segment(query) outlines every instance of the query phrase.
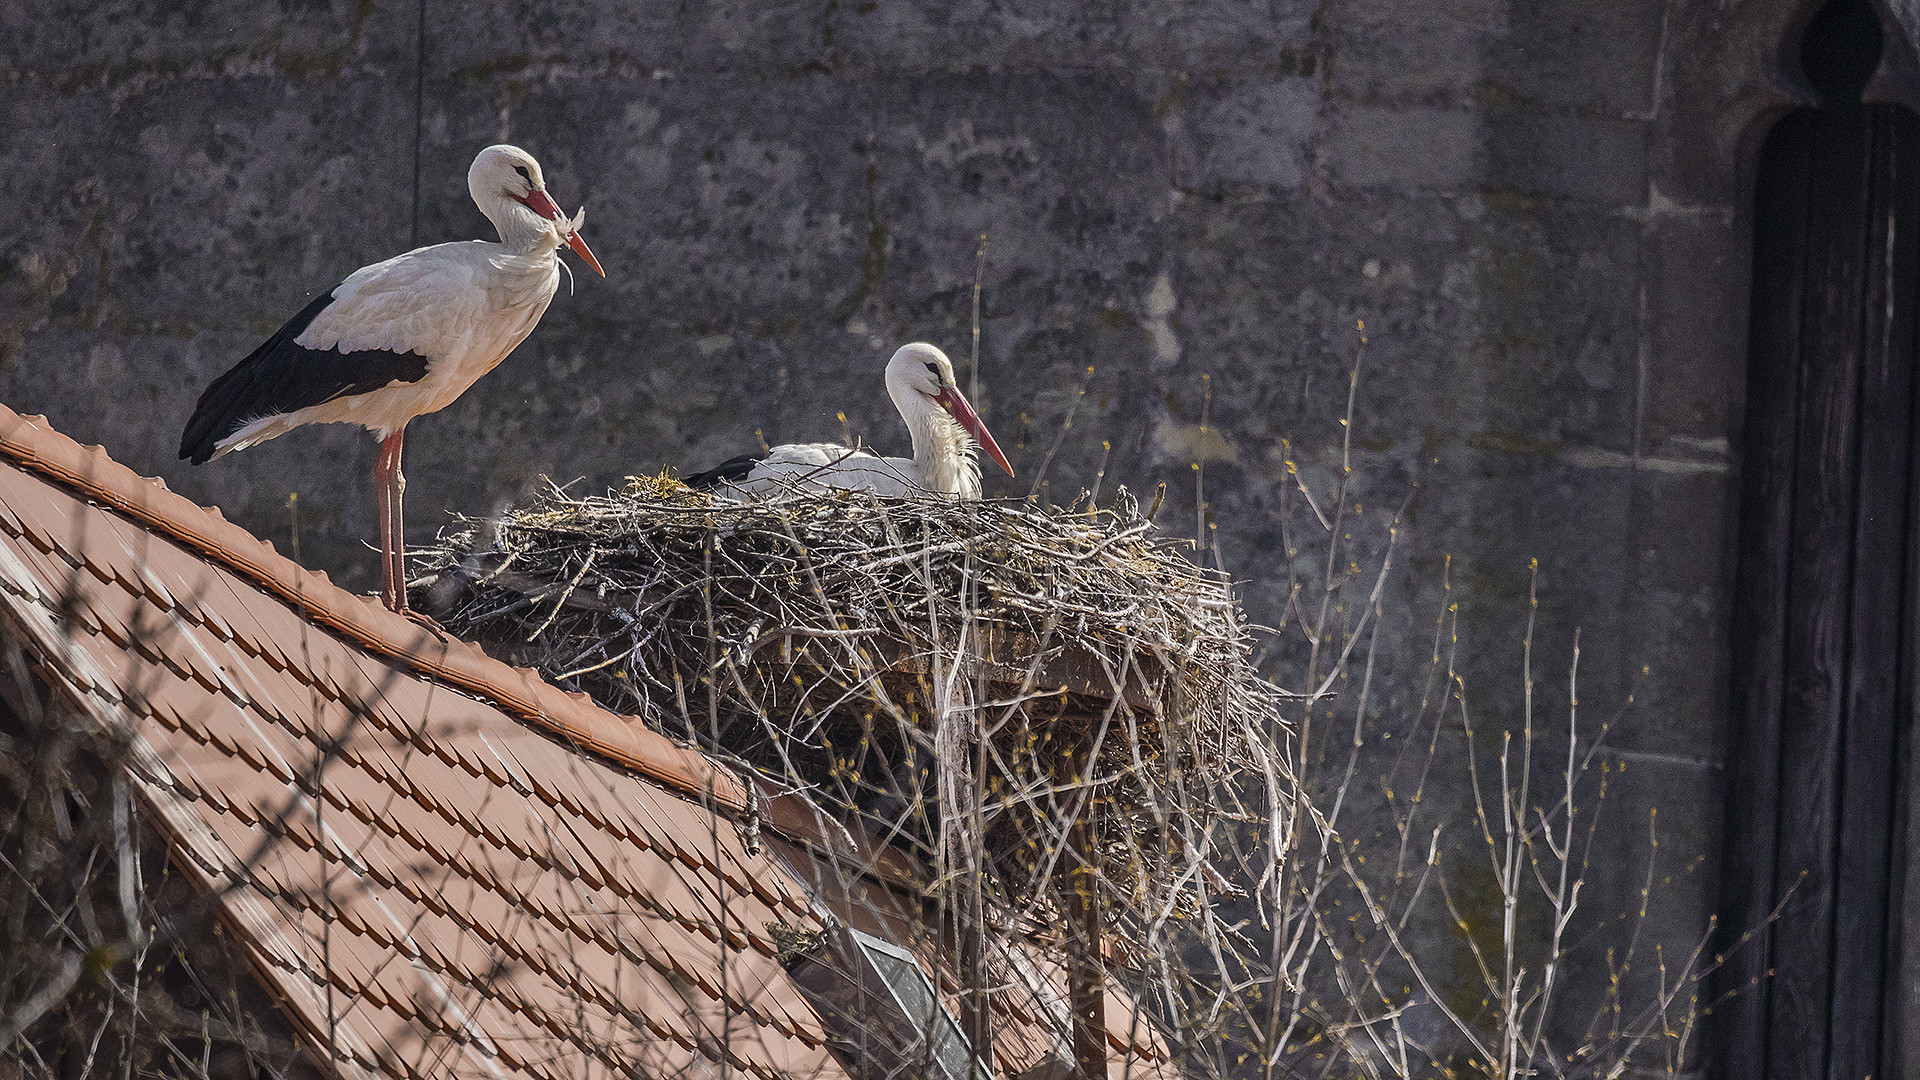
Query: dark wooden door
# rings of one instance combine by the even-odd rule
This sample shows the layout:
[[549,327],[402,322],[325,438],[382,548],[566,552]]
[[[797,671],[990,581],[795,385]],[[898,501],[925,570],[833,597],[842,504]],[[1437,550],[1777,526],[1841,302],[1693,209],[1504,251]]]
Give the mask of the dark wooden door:
[[1835,0],[1808,28],[1801,55],[1823,105],[1780,119],[1762,152],[1756,202],[1753,313],[1735,621],[1729,798],[1720,944],[1723,950],[1746,938],[1717,979],[1712,1070],[1721,1078],[1850,1079],[1904,1075],[1897,1019],[1904,1000],[1897,978],[1904,826],[1905,757],[1912,728],[1914,421],[1915,314],[1920,297],[1920,121],[1901,107],[1860,101],[1883,46],[1877,20],[1866,0]]

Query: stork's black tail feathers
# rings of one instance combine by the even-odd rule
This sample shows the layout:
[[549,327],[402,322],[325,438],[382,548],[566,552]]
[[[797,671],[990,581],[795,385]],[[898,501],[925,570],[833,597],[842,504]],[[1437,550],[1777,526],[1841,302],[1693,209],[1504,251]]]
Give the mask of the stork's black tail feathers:
[[204,463],[217,453],[219,443],[257,419],[293,412],[343,396],[369,392],[396,383],[414,383],[425,377],[429,358],[416,353],[384,350],[339,351],[335,349],[309,349],[294,341],[334,299],[330,289],[312,302],[239,363],[211,383],[202,394],[182,436],[179,457],[194,464]]
[[742,455],[728,460],[711,469],[684,477],[682,482],[697,490],[709,489],[725,483],[743,480],[764,459],[764,455]]

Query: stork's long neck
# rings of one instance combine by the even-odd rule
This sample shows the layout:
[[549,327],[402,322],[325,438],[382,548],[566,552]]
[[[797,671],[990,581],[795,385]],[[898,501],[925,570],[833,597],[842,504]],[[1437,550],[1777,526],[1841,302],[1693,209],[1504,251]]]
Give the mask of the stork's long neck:
[[933,492],[976,499],[981,489],[980,473],[976,459],[974,440],[937,403],[914,391],[907,391],[894,397],[911,436],[914,461],[922,486]]
[[481,205],[501,236],[495,257],[488,258],[492,271],[485,280],[493,306],[500,310],[523,310],[537,321],[558,289],[561,271],[556,249],[563,239],[556,225],[515,201],[500,196],[491,206]]
[[487,203],[476,201],[497,230],[500,244],[512,255],[552,254],[564,240],[559,227],[522,204],[502,196],[496,196]]

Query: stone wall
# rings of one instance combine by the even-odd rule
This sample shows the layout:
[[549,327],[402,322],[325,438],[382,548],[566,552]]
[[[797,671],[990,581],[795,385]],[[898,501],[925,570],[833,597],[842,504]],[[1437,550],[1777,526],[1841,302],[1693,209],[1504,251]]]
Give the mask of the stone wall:
[[[489,514],[547,476],[597,491],[632,473],[695,469],[774,441],[861,436],[888,450],[905,445],[877,377],[894,345],[922,338],[967,355],[977,244],[986,242],[977,403],[1021,475],[988,477],[990,493],[1066,498],[1083,486],[1169,487],[1161,524],[1205,536],[1262,623],[1292,624],[1282,497],[1298,475],[1323,500],[1343,473],[1342,440],[1351,437],[1353,532],[1376,553],[1402,505],[1377,654],[1368,750],[1390,758],[1426,683],[1437,620],[1458,604],[1459,672],[1485,732],[1517,726],[1529,588],[1539,596],[1533,651],[1543,725],[1560,726],[1575,631],[1588,732],[1605,722],[1614,824],[1586,904],[1635,903],[1649,853],[1643,822],[1657,807],[1668,887],[1646,933],[1669,948],[1691,949],[1711,908],[1726,658],[1726,590],[1745,321],[1747,156],[1768,112],[1789,98],[1769,73],[1797,5],[1495,0],[1159,0],[1142,3],[680,3],[328,0],[54,1],[54,12],[7,7],[0,189],[12,210],[0,236],[0,398],[212,505],[357,589],[374,580],[370,439],[344,427],[308,429],[198,469],[174,460],[178,435],[199,391],[313,295],[356,267],[418,244],[487,234],[463,187],[466,165],[481,145],[510,140],[536,153],[563,208],[581,205],[608,278],[578,277],[519,351],[457,404],[409,428],[409,518],[419,539],[459,514]],[[1269,656],[1276,679],[1297,681],[1298,636]],[[1351,431],[1342,426],[1355,361],[1360,372]]]

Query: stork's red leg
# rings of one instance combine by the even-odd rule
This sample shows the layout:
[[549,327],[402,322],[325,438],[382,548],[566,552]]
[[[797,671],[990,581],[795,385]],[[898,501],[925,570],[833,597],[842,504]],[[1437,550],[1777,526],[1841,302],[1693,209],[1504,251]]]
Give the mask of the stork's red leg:
[[383,563],[382,602],[391,610],[436,633],[443,631],[435,620],[410,608],[407,601],[404,565],[404,532],[403,495],[406,483],[401,467],[404,427],[384,440],[376,462],[375,479],[380,505],[380,525]]
[[375,467],[374,477],[379,501],[379,520],[382,554],[382,577],[381,598],[384,605],[397,613],[408,614],[403,559],[404,532],[403,528],[402,501],[405,480],[400,470],[405,427],[388,436],[382,443]]

